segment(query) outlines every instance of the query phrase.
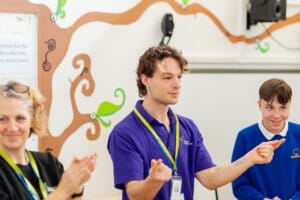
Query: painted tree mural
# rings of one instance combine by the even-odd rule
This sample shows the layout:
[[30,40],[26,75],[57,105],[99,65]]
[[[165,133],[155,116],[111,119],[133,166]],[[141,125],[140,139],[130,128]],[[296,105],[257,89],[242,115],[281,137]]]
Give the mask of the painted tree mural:
[[[90,12],[82,16],[71,26],[64,29],[57,26],[56,21],[63,18],[68,14],[63,8],[68,4],[67,0],[57,0],[57,8],[53,13],[49,8],[42,4],[35,4],[25,0],[0,0],[0,11],[5,12],[17,12],[28,13],[32,12],[37,13],[38,17],[38,84],[40,89],[47,99],[47,110],[51,111],[51,104],[53,96],[52,89],[53,75],[64,58],[68,50],[70,40],[74,32],[82,26],[89,23],[99,21],[115,25],[127,25],[136,22],[148,8],[157,3],[166,3],[179,15],[192,15],[199,14],[206,15],[214,24],[223,35],[232,43],[236,43],[243,42],[247,44],[257,44],[258,49],[262,51],[268,51],[268,46],[263,46],[258,42],[270,36],[270,33],[283,28],[292,24],[300,22],[300,13],[297,13],[283,21],[271,24],[264,32],[249,38],[244,35],[236,35],[230,32],[212,12],[198,3],[191,3],[186,0],[182,1],[166,0],[143,0],[133,7],[124,12],[120,13]],[[88,96],[93,94],[95,87],[94,75],[91,72],[92,65],[90,56],[84,53],[74,56],[72,66],[75,69],[82,69],[82,71],[74,80],[70,80],[71,87],[69,92],[73,114],[73,120],[63,131],[59,136],[55,137],[49,131],[49,136],[40,139],[39,144],[40,151],[51,150],[55,155],[59,155],[64,142],[81,126],[86,123],[93,123],[94,130],[87,128],[85,137],[89,140],[95,140],[99,138],[101,134],[101,128],[109,127],[111,125],[110,121],[103,120],[102,116],[109,116],[114,114],[121,109],[125,102],[126,94],[122,88],[117,88],[113,91],[114,95],[113,99],[99,101],[99,107],[95,109],[95,113],[81,113],[77,106],[75,98],[75,91],[79,88],[83,95]],[[116,99],[122,102],[118,104],[112,103]],[[80,86],[83,80],[89,82]]]

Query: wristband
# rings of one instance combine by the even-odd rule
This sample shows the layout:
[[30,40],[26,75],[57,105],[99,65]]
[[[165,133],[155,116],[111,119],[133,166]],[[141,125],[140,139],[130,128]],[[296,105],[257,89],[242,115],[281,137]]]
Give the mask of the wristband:
[[75,193],[71,195],[71,198],[75,198],[83,196],[84,191],[84,187],[82,187],[82,191],[79,193]]

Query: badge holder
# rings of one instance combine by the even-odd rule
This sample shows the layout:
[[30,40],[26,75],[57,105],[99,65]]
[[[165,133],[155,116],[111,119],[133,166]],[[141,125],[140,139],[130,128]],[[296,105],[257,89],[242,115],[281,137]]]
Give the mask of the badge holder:
[[171,181],[171,196],[170,200],[184,200],[183,194],[181,194],[182,178],[181,176],[177,175],[173,175]]

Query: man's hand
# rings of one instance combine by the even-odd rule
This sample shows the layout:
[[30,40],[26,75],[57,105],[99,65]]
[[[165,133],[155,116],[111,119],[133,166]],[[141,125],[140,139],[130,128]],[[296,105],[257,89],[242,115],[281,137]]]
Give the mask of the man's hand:
[[277,140],[272,141],[264,142],[255,147],[254,149],[249,152],[248,153],[248,157],[249,155],[252,159],[254,164],[263,164],[271,162],[273,158],[274,154],[274,150],[278,148],[281,144],[285,142],[285,141],[284,137],[283,139]]
[[166,182],[170,180],[172,175],[172,170],[167,166],[163,163],[161,159],[157,160],[152,159],[151,162],[151,167],[149,171],[149,178],[150,178],[155,181],[159,181]]

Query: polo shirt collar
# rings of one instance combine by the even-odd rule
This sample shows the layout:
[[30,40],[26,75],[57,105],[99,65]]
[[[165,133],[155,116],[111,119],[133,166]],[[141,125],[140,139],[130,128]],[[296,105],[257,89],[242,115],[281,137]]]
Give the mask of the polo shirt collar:
[[[138,100],[136,104],[136,107],[137,109],[146,120],[147,121],[151,124],[153,121],[158,122],[155,118],[154,118],[146,111],[142,105],[143,101],[144,100]],[[175,118],[173,113],[170,107],[168,110],[168,116],[171,121],[172,122],[170,123],[175,122]]]
[[[270,132],[263,126],[262,121],[259,121],[258,124],[260,130],[266,139],[271,140],[275,135],[275,134]],[[279,136],[285,137],[287,133],[288,127],[288,122],[286,121],[284,128],[280,133],[276,134],[277,135],[281,135]]]

